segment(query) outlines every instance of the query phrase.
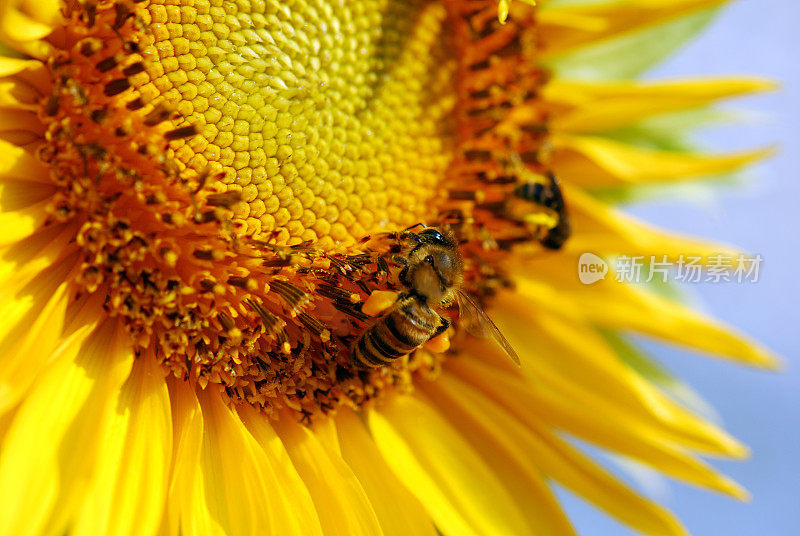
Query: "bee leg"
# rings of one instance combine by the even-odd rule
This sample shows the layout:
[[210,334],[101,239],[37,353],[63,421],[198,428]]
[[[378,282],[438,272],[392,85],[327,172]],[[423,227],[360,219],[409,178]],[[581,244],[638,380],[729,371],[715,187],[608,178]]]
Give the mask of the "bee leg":
[[418,234],[406,231],[400,234],[399,238],[402,242],[404,240],[413,241],[415,245],[412,251],[416,250],[416,249],[423,244],[423,240]]
[[440,335],[446,331],[450,326],[450,322],[445,318],[440,316],[441,324],[439,325],[431,338],[435,338],[435,337]]
[[450,348],[450,339],[446,332],[451,323],[448,320],[440,316],[441,324],[439,325],[434,333],[424,345],[426,349],[432,352],[439,353],[447,352]]
[[408,233],[413,229],[414,229],[421,226],[421,227],[425,228],[427,227],[424,223],[420,222],[404,229],[402,234]]
[[407,279],[408,272],[409,268],[409,264],[406,259],[398,255],[398,256],[393,257],[393,261],[403,267],[398,275],[399,280],[404,286],[410,287],[410,284]]
[[364,302],[361,309],[361,312],[369,316],[376,317],[380,315],[388,309],[402,297],[397,292],[391,291],[374,290]]
[[389,272],[389,268],[388,264],[386,260],[383,256],[378,256],[376,262],[377,271],[375,272],[376,280],[380,279],[380,276],[383,276],[384,280],[388,276]]

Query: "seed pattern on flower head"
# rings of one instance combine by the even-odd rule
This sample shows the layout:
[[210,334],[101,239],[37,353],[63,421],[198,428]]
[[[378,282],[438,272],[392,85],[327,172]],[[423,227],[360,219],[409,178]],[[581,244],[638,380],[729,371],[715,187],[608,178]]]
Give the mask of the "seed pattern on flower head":
[[[361,405],[389,387],[409,390],[414,374],[433,378],[444,354],[419,349],[396,366],[365,372],[354,365],[350,345],[372,320],[360,308],[373,291],[398,287],[390,237],[371,241],[367,232],[401,228],[424,217],[454,229],[463,244],[469,287],[483,296],[508,283],[496,264],[515,242],[530,242],[539,228],[510,218],[507,207],[526,161],[534,166],[542,132],[509,115],[515,104],[534,105],[541,72],[523,68],[520,28],[496,22],[494,1],[486,0],[470,12],[427,2],[354,4],[339,12],[327,6],[295,12],[285,3],[209,2],[174,5],[156,1],[72,9],[68,45],[50,67],[55,84],[44,113],[48,141],[38,153],[57,173],[58,192],[51,206],[52,220],[78,223],[77,244],[83,260],[77,280],[88,294],[107,294],[106,309],[122,317],[139,349],[153,348],[164,365],[179,378],[221,385],[229,398],[254,404],[270,412],[288,405],[304,419],[342,404]],[[447,16],[461,19],[466,32],[454,37],[462,60],[453,60],[441,28]],[[408,23],[384,32],[374,18],[383,16]],[[464,93],[456,121],[448,124],[459,93]],[[520,150],[520,161],[507,159]]]
[[[338,9],[325,2],[242,1],[230,2],[202,0],[197,2],[149,2],[141,17],[148,30],[139,43],[149,68],[131,81],[147,100],[176,104],[176,112],[198,127],[198,135],[173,146],[174,157],[192,169],[224,170],[221,180],[230,189],[241,190],[244,203],[237,205],[234,216],[246,236],[265,237],[274,232],[279,243],[293,244],[313,239],[318,247],[329,248],[336,242],[357,239],[374,230],[408,226],[424,218],[439,195],[438,184],[450,159],[453,61],[442,29],[444,10],[424,1],[396,2],[385,0],[345,3]],[[384,20],[405,22],[385,26]]]

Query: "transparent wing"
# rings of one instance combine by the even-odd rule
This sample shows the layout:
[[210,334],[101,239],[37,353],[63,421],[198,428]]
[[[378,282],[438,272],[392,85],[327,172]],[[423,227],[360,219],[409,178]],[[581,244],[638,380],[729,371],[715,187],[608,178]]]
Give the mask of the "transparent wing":
[[520,360],[516,352],[492,320],[474,300],[470,295],[460,290],[456,295],[459,308],[459,319],[467,332],[475,336],[485,338],[491,338],[498,344],[517,366],[521,366]]

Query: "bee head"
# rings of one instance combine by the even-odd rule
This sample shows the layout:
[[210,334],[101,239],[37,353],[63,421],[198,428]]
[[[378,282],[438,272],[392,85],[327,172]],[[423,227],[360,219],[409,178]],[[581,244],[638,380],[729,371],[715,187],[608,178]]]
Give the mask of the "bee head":
[[437,240],[417,249],[413,254],[411,259],[408,277],[410,285],[420,296],[424,297],[428,304],[435,307],[448,303],[452,300],[454,292],[463,284],[463,271],[461,258],[458,252],[455,242],[439,235]]

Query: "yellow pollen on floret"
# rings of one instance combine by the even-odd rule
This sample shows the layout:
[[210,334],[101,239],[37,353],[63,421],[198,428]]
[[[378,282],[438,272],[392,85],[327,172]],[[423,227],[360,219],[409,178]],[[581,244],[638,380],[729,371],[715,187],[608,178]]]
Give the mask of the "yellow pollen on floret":
[[325,3],[305,1],[210,0],[152,0],[141,16],[147,29],[139,45],[148,69],[131,80],[145,99],[168,104],[198,129],[198,136],[171,144],[171,156],[194,171],[224,172],[222,180],[228,190],[241,190],[243,202],[236,206],[234,221],[240,234],[290,244],[313,239],[323,249],[341,241],[348,242],[375,231],[406,226],[421,221],[441,194],[438,186],[452,157],[452,126],[447,124],[456,100],[452,84],[455,67],[443,35],[445,11],[442,5],[420,0],[400,3],[389,0],[350,1],[337,8]]

